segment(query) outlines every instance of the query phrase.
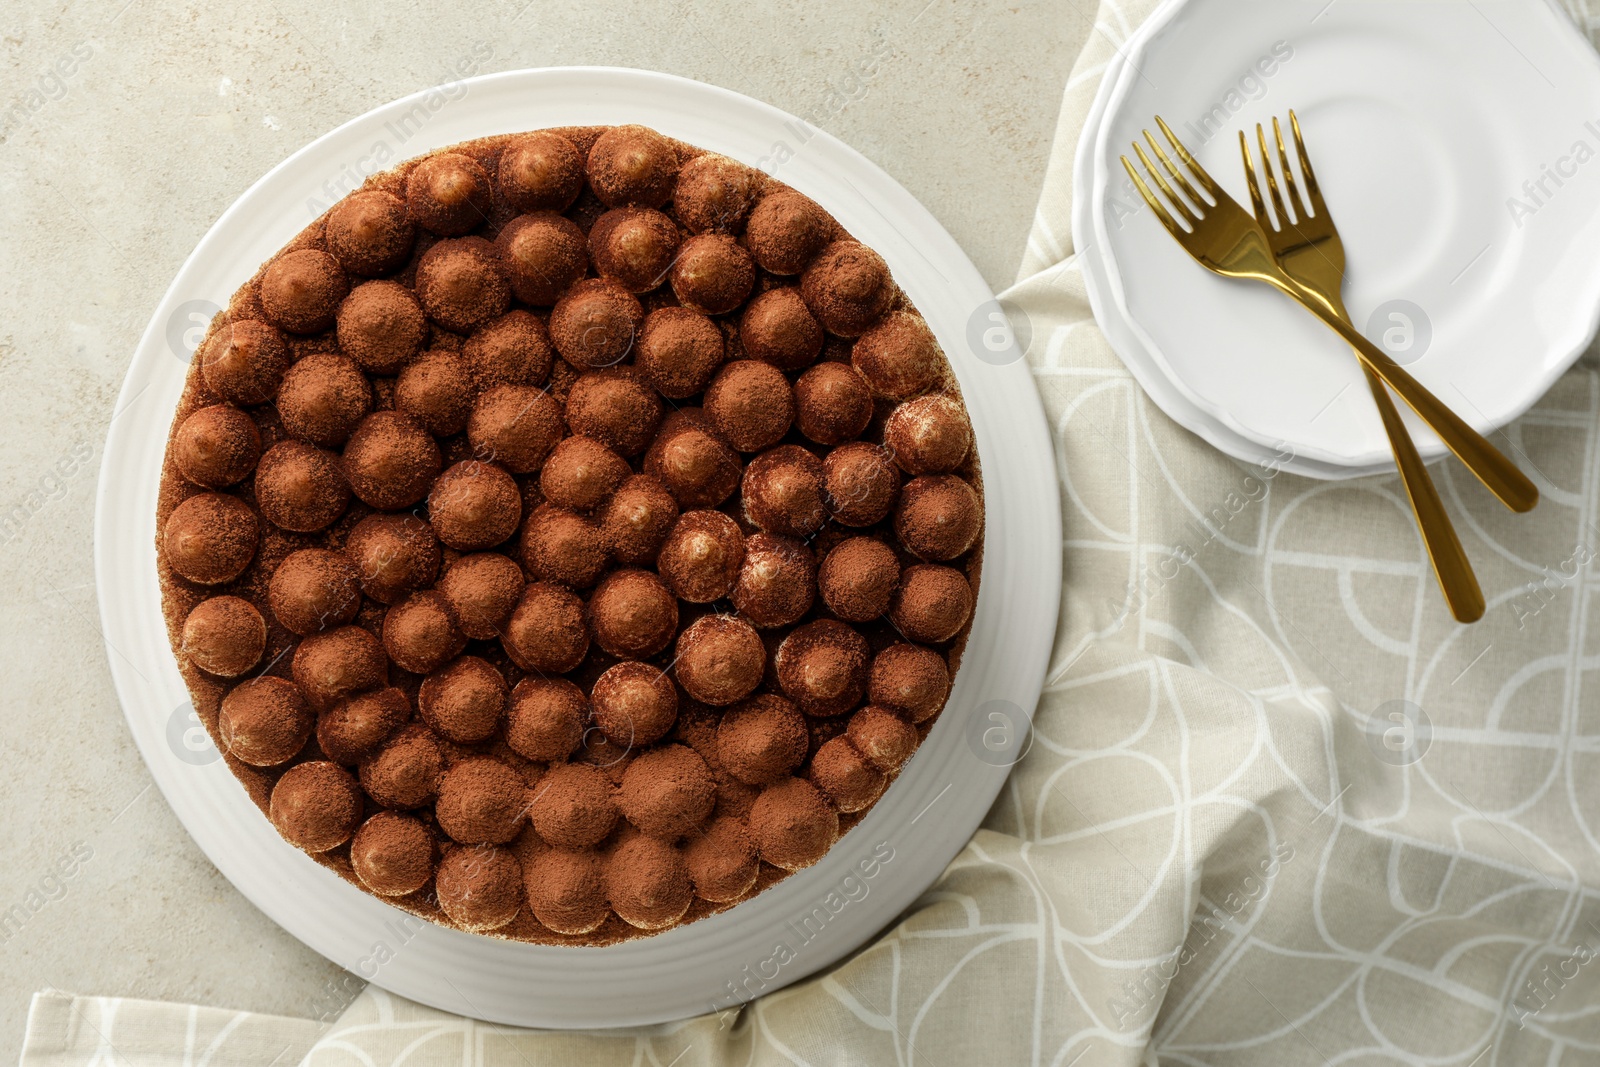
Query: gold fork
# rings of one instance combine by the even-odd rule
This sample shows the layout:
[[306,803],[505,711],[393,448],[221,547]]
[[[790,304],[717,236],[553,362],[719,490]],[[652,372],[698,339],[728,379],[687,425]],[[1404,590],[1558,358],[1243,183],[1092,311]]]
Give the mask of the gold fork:
[[[1256,129],[1261,158],[1260,175],[1265,178],[1274,214],[1269,214],[1244,130],[1238,136],[1255,217],[1266,233],[1270,251],[1286,273],[1346,322],[1350,321],[1341,296],[1346,260],[1341,239],[1321,193],[1294,110],[1288,116],[1305,187],[1304,199],[1294,176],[1278,119],[1272,121],[1283,194],[1280,190],[1264,128],[1258,123]],[[1442,593],[1456,620],[1465,623],[1477,621],[1485,611],[1485,598],[1435,486],[1395,406],[1381,380],[1369,368],[1363,367],[1369,388],[1378,410]]]
[[1362,361],[1405,401],[1493,494],[1514,511],[1528,511],[1538,502],[1538,489],[1511,461],[1345,319],[1294,280],[1278,265],[1263,227],[1207,174],[1159,115],[1155,120],[1187,171],[1210,198],[1202,196],[1146,130],[1144,136],[1166,172],[1184,193],[1181,197],[1154,166],[1138,142],[1132,146],[1148,174],[1167,199],[1159,199],[1125,155],[1121,162],[1146,202],[1181,247],[1206,268],[1223,276],[1261,281],[1276,288],[1305,307],[1356,350]]

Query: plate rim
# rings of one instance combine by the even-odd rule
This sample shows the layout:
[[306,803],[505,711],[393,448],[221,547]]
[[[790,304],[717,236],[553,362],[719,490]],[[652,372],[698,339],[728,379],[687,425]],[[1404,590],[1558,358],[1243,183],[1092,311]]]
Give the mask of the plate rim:
[[[155,573],[155,492],[160,467],[144,462],[153,445],[162,455],[184,373],[166,342],[167,323],[215,256],[227,260],[227,245],[254,205],[282,192],[297,170],[438,91],[429,87],[373,108],[309,142],[267,171],[219,216],[178,269],[140,338],[109,422],[96,492],[94,555],[99,609],[114,685],[141,756],[186,830],[223,875],[273,921],[320,954],[397,994],[446,1010],[509,1024],[563,1028],[636,1025],[684,1018],[748,999],[707,995],[720,987],[685,964],[715,950],[721,969],[729,958],[747,960],[773,929],[760,923],[834,888],[871,837],[892,833],[920,849],[815,937],[819,947],[759,988],[771,993],[832,964],[877,934],[932,883],[970,838],[1005,784],[1009,769],[965,752],[979,697],[1000,694],[1022,713],[1024,731],[1044,682],[1060,603],[1060,491],[1043,407],[1025,361],[994,367],[973,353],[912,253],[940,276],[950,292],[993,303],[993,294],[951,236],[906,189],[842,141],[764,102],[693,79],[625,66],[519,68],[460,80],[480,98],[500,90],[575,93],[552,106],[572,108],[570,121],[504,125],[472,136],[597,122],[589,113],[607,93],[635,94],[633,111],[609,121],[650,120],[672,135],[712,148],[679,132],[697,118],[664,124],[644,98],[683,95],[771,129],[805,128],[811,152],[850,164],[839,176],[860,198],[844,205],[835,182],[815,189],[810,167],[779,176],[846,218],[874,212],[883,223],[846,225],[855,234],[912,223],[918,240],[861,237],[882,252],[941,340],[966,397],[985,471],[986,547],[973,630],[951,700],[923,747],[871,813],[818,863],[728,911],[659,935],[603,948],[549,946],[503,941],[426,924],[368,974],[362,941],[398,927],[401,913],[335,876],[279,838],[220,758],[203,766],[182,766],[170,732],[188,698],[168,644]],[[484,999],[475,1002],[445,976],[455,995],[427,979],[440,960],[511,968],[515,975],[561,968],[561,991],[527,1002],[475,987]],[[993,690],[976,693],[980,623],[987,641],[1012,660]],[[957,762],[960,772],[907,824],[912,784],[946,775]],[[434,148],[467,140],[448,124],[378,170]],[[221,839],[218,810],[242,811],[249,815],[239,828],[256,838]],[[265,227],[280,247],[308,222],[294,215]],[[290,888],[322,896],[318,908],[297,908],[284,896]],[[260,870],[249,870],[239,854],[247,845],[271,856]],[[915,825],[946,791],[957,793],[940,818]],[[579,1001],[577,987],[605,990],[599,1004]],[[337,909],[352,928],[330,929],[327,917]],[[152,388],[171,403],[137,405]],[[476,972],[453,976],[469,984],[487,976]],[[160,724],[172,695],[181,700]],[[237,288],[213,278],[216,291]]]

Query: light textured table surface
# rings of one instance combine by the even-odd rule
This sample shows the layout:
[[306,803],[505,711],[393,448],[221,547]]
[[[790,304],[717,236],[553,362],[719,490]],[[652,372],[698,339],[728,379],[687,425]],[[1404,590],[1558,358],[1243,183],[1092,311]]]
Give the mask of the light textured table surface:
[[[542,65],[609,64],[652,68],[720,84],[804,116],[858,148],[915,193],[951,231],[995,289],[1007,285],[1021,256],[1069,64],[1090,27],[1080,5],[906,0],[826,10],[711,0],[700,4],[459,2],[447,21],[422,4],[378,5],[281,0],[235,16],[229,6],[146,0],[56,4],[25,0],[0,11],[0,425],[7,429],[0,459],[0,677],[4,677],[0,848],[0,1060],[15,1060],[29,995],[42,988],[198,1002],[307,1016],[339,970],[272,925],[222,878],[189,839],[156,790],[124,726],[99,637],[91,545],[93,503],[105,428],[134,344],[174,272],[216,217],[261,174],[308,141],[369,108],[448,78],[463,58],[479,73]],[[866,77],[860,62],[882,56]]]

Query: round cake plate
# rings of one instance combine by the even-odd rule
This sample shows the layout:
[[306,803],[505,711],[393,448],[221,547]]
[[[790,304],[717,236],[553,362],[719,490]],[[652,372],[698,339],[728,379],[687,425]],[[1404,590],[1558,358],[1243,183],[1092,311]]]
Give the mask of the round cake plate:
[[[728,90],[660,73],[620,68],[556,68],[491,74],[419,92],[356,118],[303,148],[264,176],[221,216],[182,266],[139,342],[109,428],[97,497],[95,555],[99,601],[111,670],[131,731],[153,776],[183,824],[218,869],[256,906],[315,951],[397,995],[450,1011],[510,1025],[582,1028],[648,1024],[706,1013],[773,991],[829,966],[878,934],[933,883],[978,827],[1023,747],[1052,647],[1060,581],[1058,489],[1047,425],[1026,364],[974,347],[969,326],[995,307],[990,290],[955,241],[914,197],[861,154],[792,115]],[[362,178],[426,151],[485,136],[545,127],[636,122],[763,169],[817,200],[860,240],[879,251],[939,339],[954,368],[972,419],[983,469],[986,527],[983,572],[971,635],[947,707],[917,754],[870,813],[817,863],[726,912],[653,936],[609,947],[541,946],[474,935],[415,920],[336,876],[281,839],[203,736],[167,640],[156,570],[156,505],[164,450],[194,345],[210,316],[273,254]]]

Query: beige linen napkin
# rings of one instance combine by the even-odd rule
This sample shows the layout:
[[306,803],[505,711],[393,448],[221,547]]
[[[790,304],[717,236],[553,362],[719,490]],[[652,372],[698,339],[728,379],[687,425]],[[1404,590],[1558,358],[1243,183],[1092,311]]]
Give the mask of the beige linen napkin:
[[34,994],[20,1063],[26,1067],[286,1067],[298,1064],[325,1028],[311,1020],[199,1006],[109,997],[76,996],[51,990]]
[[1144,397],[1094,326],[1069,228],[1073,150],[1106,62],[1155,3],[1103,4],[1066,90],[1056,143],[1020,282],[1004,296],[1032,325],[1029,358],[1055,437],[1063,500],[1064,610],[1032,745],[975,839],[897,926],[833,971],[761,999],[743,1010],[669,1026],[594,1034],[521,1032],[438,1013],[368,988],[308,1053],[309,1067],[545,1064],[1046,1064],[1050,1065],[1418,1063],[1468,1065],[1590,1062],[1600,1053],[1600,580],[1600,366],[1593,351],[1498,442],[1534,476],[1545,499],[1529,517],[1507,513],[1452,459],[1433,468],[1491,605],[1482,624],[1456,626],[1438,595],[1396,476],[1332,485],[1232,462],[1171,422]]

